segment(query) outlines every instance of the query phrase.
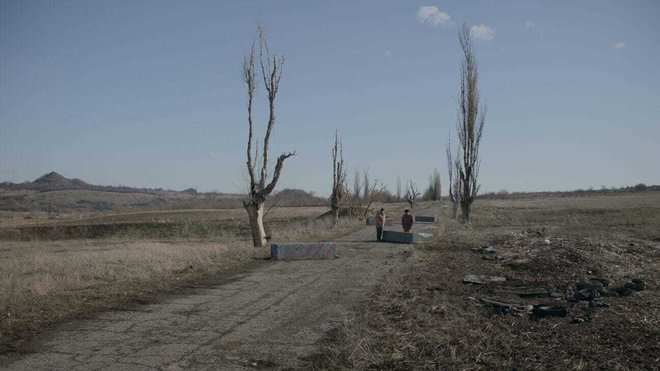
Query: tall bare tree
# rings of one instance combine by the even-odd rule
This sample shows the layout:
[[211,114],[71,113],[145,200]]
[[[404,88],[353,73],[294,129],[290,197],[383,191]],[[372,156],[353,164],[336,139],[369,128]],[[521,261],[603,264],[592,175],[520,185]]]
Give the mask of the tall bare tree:
[[425,193],[424,198],[429,200],[436,201],[440,200],[441,196],[441,180],[439,171],[436,169],[434,169],[433,174],[429,176],[429,185]]
[[406,201],[409,203],[411,209],[413,209],[414,205],[417,200],[421,195],[415,183],[411,180],[409,180],[407,184],[405,196]]
[[397,175],[396,186],[396,201],[399,202],[401,201],[402,193],[402,184],[401,179],[399,175]]
[[[353,175],[352,190],[348,191],[348,184],[347,186],[346,193],[345,197],[348,197],[348,211],[352,216],[361,214],[360,210],[362,203],[362,176],[361,172],[356,168]],[[348,183],[348,178],[345,182]]]
[[[451,148],[451,140],[448,138],[448,143],[446,148],[447,162],[449,188],[448,193],[448,197],[451,204],[451,215],[452,219],[456,219],[459,203],[460,205],[461,183],[460,172],[461,166],[461,162],[458,156],[454,157]],[[460,152],[460,148],[455,151],[458,155]]]
[[353,187],[352,202],[353,206],[358,207],[359,207],[361,202],[362,184],[362,176],[359,170],[355,168],[353,178]]
[[247,198],[242,202],[248,214],[253,240],[254,247],[263,247],[267,243],[263,221],[264,211],[264,204],[278,182],[285,160],[290,157],[295,155],[295,151],[281,154],[277,159],[272,177],[269,174],[269,146],[271,137],[275,124],[275,103],[282,71],[283,61],[283,56],[278,54],[270,54],[268,47],[264,27],[259,27],[258,32],[259,49],[258,56],[261,75],[267,94],[269,109],[269,117],[263,144],[261,163],[258,165],[259,151],[258,141],[254,150],[254,158],[252,153],[253,131],[253,103],[255,90],[257,85],[256,57],[255,43],[253,42],[250,51],[243,57],[242,76],[247,88],[248,100],[247,104],[248,124],[247,159],[246,163],[250,182]]
[[478,179],[480,158],[479,151],[485,121],[486,107],[480,104],[480,98],[478,90],[478,75],[476,58],[471,39],[470,30],[467,25],[463,24],[458,35],[459,40],[463,54],[461,65],[461,81],[458,116],[456,125],[459,139],[460,152],[458,157],[462,157],[461,168],[459,174],[461,182],[460,202],[463,222],[469,223],[472,204],[479,190]]
[[364,170],[363,171],[363,185],[362,183],[363,189],[363,199],[366,203],[370,195],[370,190],[372,187],[372,185],[370,181],[369,169],[368,168]]
[[331,198],[331,208],[333,212],[333,225],[337,226],[339,219],[339,215],[340,205],[346,191],[346,181],[347,175],[344,167],[343,148],[338,136],[338,132],[336,132],[334,145],[332,150],[333,170],[333,184]]

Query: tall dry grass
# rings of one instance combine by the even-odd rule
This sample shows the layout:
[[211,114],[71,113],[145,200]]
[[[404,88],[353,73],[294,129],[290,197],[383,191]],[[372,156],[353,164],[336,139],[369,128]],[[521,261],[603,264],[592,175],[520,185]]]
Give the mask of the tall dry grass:
[[137,301],[146,300],[156,293],[187,285],[215,274],[226,272],[249,264],[254,258],[264,256],[266,250],[248,248],[244,242],[228,244],[223,243],[134,241],[127,240],[103,241],[76,241],[46,242],[5,242],[0,250],[0,344],[8,345],[9,341],[18,339],[27,332],[38,330],[49,323],[98,310],[115,307]]

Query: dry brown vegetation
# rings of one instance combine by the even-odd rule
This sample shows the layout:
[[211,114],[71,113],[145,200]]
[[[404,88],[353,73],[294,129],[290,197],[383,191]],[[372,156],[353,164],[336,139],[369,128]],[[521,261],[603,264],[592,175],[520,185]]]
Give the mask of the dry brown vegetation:
[[[250,227],[244,223],[244,211],[240,209],[146,211],[131,213],[107,214],[94,215],[84,214],[60,220],[46,219],[26,219],[22,222],[14,217],[6,218],[6,222],[0,222],[0,227],[3,223],[6,228],[0,228],[0,240],[53,240],[113,238],[149,239],[160,238],[207,238],[222,237],[231,238],[248,236]],[[265,219],[269,230],[276,230],[293,222],[307,224],[325,211],[325,207],[277,207],[268,211]]]
[[[660,301],[657,290],[660,280],[660,191],[634,194],[609,196],[476,201],[471,228],[452,222],[445,222],[436,240],[417,250],[418,261],[409,272],[390,276],[343,326],[329,334],[323,343],[323,352],[310,360],[312,367],[331,369],[351,368],[406,369],[658,369],[660,354]],[[578,283],[591,282],[597,278],[609,281],[597,300],[575,300]],[[542,317],[531,315],[528,311],[534,304],[554,304],[568,309],[565,317]],[[466,274],[506,276],[507,282],[500,284],[474,285],[461,282]],[[635,277],[646,281],[646,290],[629,292],[616,291]],[[544,294],[524,298],[518,294],[531,288],[548,290]],[[489,305],[484,298],[515,304],[512,308]],[[483,252],[482,246],[491,246],[498,251],[492,254]]]
[[[219,282],[229,273],[258,264],[270,254],[267,248],[254,249],[251,245],[243,209],[229,210],[162,212],[100,216],[95,218],[62,222],[47,227],[55,231],[55,240],[47,239],[47,233],[36,240],[18,241],[5,232],[5,240],[0,243],[0,352],[15,348],[31,335],[63,320],[86,315],[97,311],[122,307],[150,300],[160,293]],[[337,228],[331,229],[332,220],[315,218],[326,208],[273,208],[269,214],[272,230],[272,241],[308,241],[331,240],[361,227],[363,222],[356,219],[343,218]],[[121,233],[104,235],[96,239],[88,239],[91,230],[111,230],[119,225],[130,225],[135,229],[122,229]],[[66,225],[83,226],[63,240],[59,238]],[[152,239],[153,226],[161,226],[162,231],[169,232]],[[205,226],[204,233],[199,233],[200,226]]]

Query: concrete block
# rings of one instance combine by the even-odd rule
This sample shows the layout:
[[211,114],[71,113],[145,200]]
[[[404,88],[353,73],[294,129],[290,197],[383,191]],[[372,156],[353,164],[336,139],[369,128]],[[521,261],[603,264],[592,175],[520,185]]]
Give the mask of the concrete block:
[[420,222],[435,223],[436,221],[436,217],[434,216],[423,216],[415,215],[415,222]]
[[371,217],[366,219],[366,225],[375,225],[375,218],[371,218]]
[[271,244],[271,260],[293,260],[316,259],[332,259],[337,257],[338,251],[338,245],[335,243],[293,243],[289,244]]
[[385,242],[403,243],[408,244],[412,243],[414,239],[413,233],[408,233],[395,231],[383,230],[382,240]]

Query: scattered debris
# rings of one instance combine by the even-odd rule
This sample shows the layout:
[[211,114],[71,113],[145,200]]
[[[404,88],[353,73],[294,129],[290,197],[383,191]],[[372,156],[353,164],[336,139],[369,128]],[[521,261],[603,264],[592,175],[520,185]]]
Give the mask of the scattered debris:
[[549,293],[547,289],[543,288],[530,288],[525,290],[519,291],[518,291],[513,292],[522,298],[543,296],[545,297],[549,296]]
[[533,317],[543,317],[554,316],[565,317],[567,314],[567,308],[563,306],[552,304],[538,304],[533,306],[531,313]]
[[550,297],[555,298],[562,298],[566,297],[566,295],[565,291],[560,290],[560,289],[556,287],[551,290],[550,291]]
[[596,299],[589,302],[589,306],[594,308],[599,307],[610,307],[610,305],[601,301],[600,299]]
[[531,309],[531,306],[527,306],[517,303],[509,303],[497,298],[484,298],[479,299],[484,303],[492,307],[495,314],[510,314],[520,316],[527,312]]
[[256,360],[248,360],[247,363],[249,368],[266,369],[272,369],[276,367],[278,365],[273,362],[268,360],[262,360],[258,359]]
[[600,293],[597,291],[589,289],[581,289],[583,290],[579,290],[575,291],[571,297],[569,297],[569,300],[576,301],[591,301],[600,298]]
[[599,282],[604,286],[609,286],[610,283],[609,280],[599,277],[593,277],[588,279],[591,281],[595,281]]
[[628,296],[637,291],[642,291],[646,289],[646,283],[643,279],[635,278],[621,286],[614,289],[615,293],[620,296]]
[[466,283],[483,284],[492,283],[496,283],[505,282],[506,278],[505,277],[495,276],[475,275],[469,274],[464,277],[463,282]]
[[531,259],[527,258],[521,258],[517,259],[514,259],[509,261],[503,264],[513,269],[523,269],[527,267],[531,264]]
[[581,317],[576,317],[571,320],[571,323],[582,324],[580,323],[588,322],[589,320],[585,318]]
[[493,246],[484,246],[480,247],[475,247],[471,248],[472,251],[478,253],[488,253],[493,254],[497,252],[497,249]]
[[631,282],[625,284],[625,287],[627,287],[636,291],[641,291],[645,290],[646,286],[646,282],[642,279],[636,278],[631,280]]
[[587,290],[594,291],[600,293],[602,293],[607,290],[605,290],[603,283],[597,280],[591,280],[588,282],[583,281],[577,283],[576,286],[578,290]]
[[619,296],[627,296],[631,295],[634,291],[631,288],[623,286],[615,289],[616,294]]

